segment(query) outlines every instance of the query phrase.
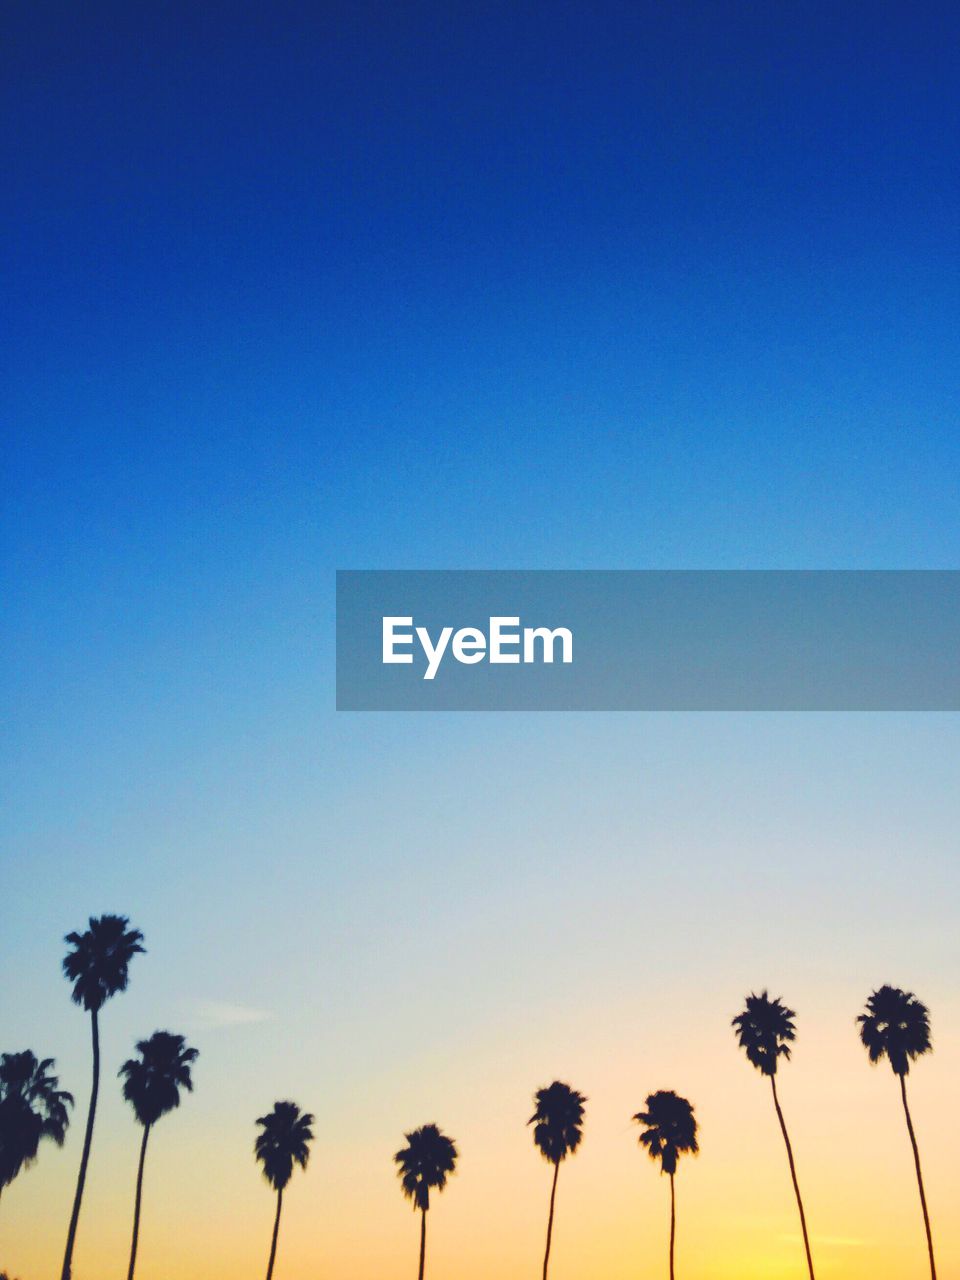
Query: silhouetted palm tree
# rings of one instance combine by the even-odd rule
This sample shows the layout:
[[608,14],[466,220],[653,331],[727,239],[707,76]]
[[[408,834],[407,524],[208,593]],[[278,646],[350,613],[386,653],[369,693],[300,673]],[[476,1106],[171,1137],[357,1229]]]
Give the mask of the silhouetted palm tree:
[[126,1060],[118,1073],[123,1080],[123,1097],[132,1105],[137,1119],[143,1128],[136,1183],[134,1219],[127,1280],[133,1280],[138,1245],[144,1166],[148,1140],[152,1126],[163,1116],[179,1106],[181,1087],[192,1092],[191,1064],[198,1058],[198,1051],[187,1046],[184,1037],[164,1031],[156,1031],[146,1040],[138,1042],[136,1046],[139,1058]]
[[914,1159],[927,1241],[931,1280],[937,1280],[931,1227],[926,1201],[918,1147],[908,1104],[905,1081],[911,1061],[932,1050],[928,1008],[912,993],[885,984],[872,993],[866,1003],[866,1011],[858,1017],[861,1040],[873,1064],[886,1057],[899,1080],[903,1107]]
[[436,1124],[427,1124],[405,1135],[406,1146],[395,1154],[394,1160],[397,1165],[403,1192],[421,1212],[420,1246],[418,1280],[423,1280],[425,1267],[426,1227],[426,1214],[430,1206],[429,1201],[430,1188],[443,1191],[449,1174],[454,1172],[458,1154],[454,1141],[444,1135]]
[[255,1121],[262,1131],[256,1137],[254,1149],[256,1159],[262,1164],[264,1176],[277,1193],[277,1203],[266,1280],[271,1280],[275,1261],[283,1193],[291,1177],[295,1163],[305,1170],[309,1157],[309,1145],[313,1138],[314,1116],[309,1113],[302,1113],[297,1105],[290,1101],[277,1101],[271,1112]]
[[556,1191],[560,1162],[576,1151],[581,1141],[586,1098],[567,1084],[557,1081],[535,1092],[536,1109],[528,1124],[534,1125],[534,1141],[544,1158],[554,1166],[543,1268],[543,1280],[547,1280],[555,1207]]
[[639,1137],[640,1144],[646,1148],[651,1159],[660,1159],[662,1172],[670,1177],[671,1208],[669,1256],[669,1280],[674,1280],[675,1224],[675,1189],[674,1180],[680,1154],[686,1153],[697,1154],[699,1150],[697,1135],[698,1126],[690,1102],[671,1091],[659,1091],[647,1096],[645,1104],[646,1110],[636,1114],[632,1119],[646,1127]]
[[62,1147],[69,1122],[68,1108],[74,1104],[72,1094],[58,1089],[58,1077],[50,1073],[55,1064],[53,1059],[39,1060],[29,1049],[18,1053],[0,1055],[0,1193],[16,1178],[23,1168],[29,1167],[37,1158],[40,1142],[47,1137]]
[[87,931],[69,933],[64,940],[72,947],[62,961],[63,973],[73,983],[72,1000],[91,1014],[93,1062],[93,1080],[80,1166],[63,1263],[61,1280],[70,1280],[73,1253],[89,1158],[99,1089],[100,1057],[98,1014],[106,1000],[127,988],[129,964],[134,955],[144,951],[140,930],[130,929],[127,917],[108,914],[98,918],[91,917]]
[[770,1079],[775,1110],[787,1151],[789,1168],[797,1202],[810,1280],[814,1280],[814,1269],[804,1209],[797,1176],[792,1148],[777,1092],[776,1075],[780,1057],[791,1059],[790,1043],[795,1040],[795,1013],[786,1007],[779,998],[771,999],[765,989],[760,995],[752,994],[747,997],[745,1010],[734,1018],[732,1024],[737,1031],[739,1046],[743,1048],[749,1061],[764,1075]]

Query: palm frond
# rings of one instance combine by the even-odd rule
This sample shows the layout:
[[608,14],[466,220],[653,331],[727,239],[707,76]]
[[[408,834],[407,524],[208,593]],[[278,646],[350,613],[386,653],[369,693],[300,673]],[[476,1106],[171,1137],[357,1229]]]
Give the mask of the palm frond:
[[305,1169],[309,1159],[309,1146],[314,1137],[312,1126],[315,1122],[313,1114],[301,1112],[297,1104],[291,1101],[277,1101],[270,1113],[257,1119],[256,1124],[262,1129],[255,1138],[254,1149],[255,1157],[262,1164],[264,1176],[278,1192],[288,1184],[295,1164]]
[[106,915],[90,918],[88,930],[66,934],[65,940],[71,948],[62,961],[63,974],[73,983],[72,1000],[89,1012],[98,1011],[110,997],[126,989],[130,962],[134,955],[143,952],[143,936],[139,930],[129,928],[129,921],[126,916]]
[[51,1072],[56,1063],[50,1058],[39,1060],[29,1049],[18,1053],[0,1055],[0,1187],[7,1185],[24,1169],[33,1164],[37,1157],[41,1141],[47,1137],[59,1145],[63,1144],[69,1123],[69,1110],[74,1101],[71,1093],[59,1089],[59,1079]]
[[913,993],[888,985],[883,985],[872,993],[866,1002],[865,1012],[858,1016],[860,1038],[872,1063],[876,1063],[886,1056],[894,1073],[901,1077],[908,1074],[913,1060],[932,1050],[929,1010]]
[[430,1189],[442,1191],[446,1185],[448,1175],[454,1172],[458,1155],[455,1141],[444,1135],[436,1124],[427,1124],[404,1135],[406,1146],[396,1153],[393,1158],[398,1167],[398,1175],[404,1195],[412,1201],[415,1208],[426,1211],[429,1207]]
[[576,1151],[582,1140],[586,1097],[564,1082],[556,1081],[535,1092],[535,1110],[527,1124],[534,1126],[533,1136],[535,1144],[545,1159],[552,1163],[557,1164]]
[[680,1155],[687,1153],[696,1155],[699,1151],[698,1138],[698,1127],[693,1108],[689,1101],[672,1091],[663,1090],[647,1095],[645,1109],[633,1116],[633,1120],[643,1126],[638,1142],[646,1149],[651,1159],[660,1160],[662,1173],[670,1175],[675,1174]]
[[118,1074],[123,1080],[123,1096],[132,1106],[139,1122],[145,1126],[153,1124],[163,1116],[179,1106],[181,1088],[191,1092],[193,1087],[191,1068],[199,1055],[196,1049],[187,1046],[183,1036],[164,1031],[157,1031],[147,1039],[138,1042],[136,1048],[140,1058],[125,1060]]
[[776,1075],[779,1058],[791,1059],[790,1043],[796,1039],[795,1012],[786,1007],[780,998],[771,999],[765,989],[761,994],[751,993],[746,999],[744,1010],[731,1021],[736,1031],[739,1045],[745,1052],[750,1063],[767,1076]]

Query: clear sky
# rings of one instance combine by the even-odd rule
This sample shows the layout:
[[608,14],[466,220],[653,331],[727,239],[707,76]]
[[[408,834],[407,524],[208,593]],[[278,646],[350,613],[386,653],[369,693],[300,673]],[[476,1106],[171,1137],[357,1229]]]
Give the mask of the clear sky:
[[681,1273],[691,1280],[800,1280],[803,1263],[785,1160],[765,1086],[737,1052],[728,1024],[748,988],[769,985],[799,1011],[800,1042],[782,1085],[822,1275],[851,1280],[908,1280],[923,1273],[922,1223],[894,1077],[868,1067],[852,1021],[869,989],[887,980],[916,990],[932,1007],[936,1052],[910,1078],[943,1275],[960,1274],[955,1087],[960,1061],[956,910],[960,727],[955,716],[350,716],[332,711],[335,568],[960,567],[960,137],[960,18],[955,5],[535,4],[48,4],[8,5],[0,39],[3,293],[2,838],[0,1048],[51,1055],[79,1102],[71,1135],[2,1196],[0,1262],[23,1280],[46,1280],[60,1263],[89,1087],[88,1030],[59,973],[63,934],[99,911],[124,911],[147,935],[128,990],[104,1011],[104,1085],[74,1280],[102,1280],[126,1265],[138,1136],[113,1076],[135,1039],[166,1026],[200,1047],[196,1093],[159,1126],[148,1165],[140,1280],[257,1276],[265,1269],[273,1202],[252,1161],[253,1119],[289,1095],[318,1116],[315,1155],[286,1198],[276,1280],[385,1280],[412,1275],[418,1239],[389,1163],[405,1128],[434,1119],[459,1140],[462,1167],[430,1215],[432,1280],[516,1280],[538,1274],[550,1179],[525,1130],[533,1089],[560,1075],[590,1096],[584,1149],[561,1173],[553,1280],[662,1276],[668,1191],[636,1146],[629,1119],[653,1088],[675,1088],[696,1102],[704,1150],[678,1176]]

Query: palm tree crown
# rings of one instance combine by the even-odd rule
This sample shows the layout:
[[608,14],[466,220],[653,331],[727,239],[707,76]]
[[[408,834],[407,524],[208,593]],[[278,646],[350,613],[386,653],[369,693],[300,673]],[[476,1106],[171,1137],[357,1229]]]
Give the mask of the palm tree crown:
[[39,1060],[29,1049],[18,1053],[0,1055],[0,1188],[10,1184],[24,1167],[29,1167],[37,1157],[40,1142],[45,1138],[52,1139],[59,1147],[63,1144],[69,1121],[68,1109],[74,1102],[71,1094],[58,1088],[59,1080],[51,1071],[55,1064],[53,1059]]
[[262,1164],[264,1176],[275,1190],[282,1191],[290,1180],[295,1162],[305,1169],[309,1159],[309,1145],[313,1138],[314,1115],[303,1112],[292,1101],[277,1101],[271,1112],[255,1121],[262,1131],[256,1137],[254,1148],[256,1159]]
[[582,1139],[585,1104],[587,1100],[582,1094],[563,1082],[555,1081],[550,1085],[535,1092],[536,1109],[528,1124],[534,1125],[534,1143],[548,1162],[558,1164],[577,1149]]
[[739,1046],[743,1048],[749,1061],[766,1076],[773,1076],[777,1073],[778,1060],[782,1056],[789,1060],[791,1051],[789,1042],[795,1041],[795,1013],[785,1006],[780,998],[771,999],[765,989],[760,995],[752,994],[747,997],[745,1010],[732,1020],[732,1024],[737,1031]]
[[405,1135],[406,1146],[395,1154],[394,1159],[404,1195],[412,1201],[415,1208],[425,1211],[429,1209],[429,1195],[431,1187],[441,1191],[445,1187],[448,1175],[453,1173],[458,1156],[455,1142],[444,1134],[436,1124],[427,1124]]
[[139,1122],[145,1127],[153,1124],[161,1117],[179,1106],[181,1088],[192,1092],[191,1064],[198,1058],[198,1050],[187,1046],[183,1036],[164,1031],[156,1031],[148,1038],[137,1043],[136,1047],[139,1058],[125,1060],[118,1074],[123,1078],[123,1096],[132,1106]]
[[640,1144],[646,1148],[650,1159],[660,1159],[662,1172],[672,1176],[676,1172],[679,1156],[684,1153],[697,1154],[699,1150],[697,1135],[698,1126],[690,1102],[672,1091],[659,1091],[647,1096],[645,1104],[646,1110],[640,1112],[632,1118],[645,1127],[639,1138]]
[[909,1072],[910,1062],[932,1049],[928,1008],[912,993],[884,984],[870,995],[866,1003],[866,1011],[856,1019],[860,1025],[860,1038],[873,1064],[886,1057],[896,1075],[903,1077]]
[[82,933],[70,932],[64,940],[73,948],[63,959],[62,965],[65,976],[73,983],[72,1000],[89,1012],[97,1012],[110,997],[126,989],[128,978],[128,967],[133,955],[144,951],[142,933],[136,929],[130,929],[127,917],[108,914],[97,918],[91,916],[88,929]]

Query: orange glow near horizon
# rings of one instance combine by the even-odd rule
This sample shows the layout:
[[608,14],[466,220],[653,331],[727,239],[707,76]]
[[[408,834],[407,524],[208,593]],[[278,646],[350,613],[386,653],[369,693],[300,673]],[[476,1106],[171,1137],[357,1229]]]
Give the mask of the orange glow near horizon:
[[[559,1073],[589,1094],[582,1150],[561,1167],[551,1280],[659,1278],[665,1275],[669,1203],[667,1183],[639,1147],[629,1117],[653,1088],[675,1086],[694,1100],[701,1129],[701,1156],[683,1160],[677,1175],[678,1233],[677,1273],[686,1280],[802,1280],[806,1270],[786,1160],[766,1083],[738,1052],[720,1019],[697,1037],[672,1035],[655,1055],[638,1029],[615,1066],[606,1045],[583,1042],[559,1063]],[[365,1097],[358,1081],[339,1101],[302,1097],[319,1119],[309,1170],[295,1175],[286,1194],[275,1280],[381,1280],[414,1274],[418,1236],[417,1219],[400,1194],[390,1161],[405,1126],[435,1118],[459,1142],[460,1167],[428,1217],[428,1274],[432,1280],[522,1280],[539,1275],[549,1191],[549,1169],[535,1153],[526,1124],[532,1090],[522,1086],[541,1054],[492,1040],[474,1054],[451,1054],[428,1081],[416,1071],[375,1070]],[[886,1067],[870,1069],[846,1018],[829,1019],[820,1037],[802,1031],[794,1061],[781,1068],[781,1095],[797,1158],[818,1275],[829,1280],[901,1280],[926,1273],[925,1248],[915,1178],[895,1079]],[[141,1280],[208,1280],[212,1276],[257,1276],[265,1269],[274,1202],[252,1159],[252,1116],[236,1123],[222,1096],[215,1106],[202,1076],[195,1095],[157,1126],[148,1161],[138,1275]],[[109,1087],[102,1102],[75,1263],[74,1280],[124,1274],[129,1236],[138,1132]],[[39,1280],[58,1271],[85,1111],[83,1099],[65,1151],[44,1150],[40,1162],[5,1193],[0,1211],[0,1261],[18,1280]],[[960,1067],[960,1037],[944,1035],[908,1079],[943,1278],[958,1274],[960,1263],[953,1087]],[[624,1010],[594,1010],[596,1023],[622,1030]]]

